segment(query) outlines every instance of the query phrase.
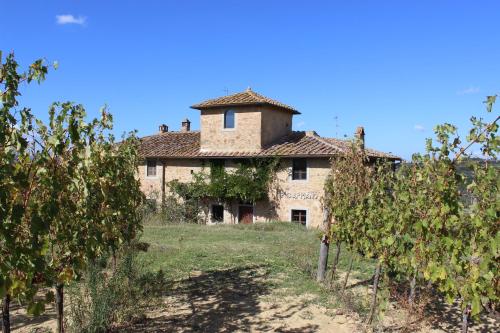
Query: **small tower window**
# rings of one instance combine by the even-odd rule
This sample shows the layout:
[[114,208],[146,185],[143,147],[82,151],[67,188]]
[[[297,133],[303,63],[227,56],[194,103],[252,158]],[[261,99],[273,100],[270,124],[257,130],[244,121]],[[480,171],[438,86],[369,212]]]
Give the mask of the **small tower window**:
[[224,128],[228,128],[231,129],[235,127],[235,112],[232,110],[226,110],[224,114]]

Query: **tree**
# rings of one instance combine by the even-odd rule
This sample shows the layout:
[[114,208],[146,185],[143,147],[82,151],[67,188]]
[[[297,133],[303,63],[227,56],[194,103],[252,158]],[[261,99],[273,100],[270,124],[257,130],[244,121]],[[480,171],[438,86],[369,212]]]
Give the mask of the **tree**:
[[39,161],[33,156],[34,152],[30,147],[28,136],[32,129],[32,116],[29,108],[18,109],[19,105],[18,98],[21,94],[19,88],[21,84],[44,81],[48,68],[42,59],[38,60],[29,66],[28,70],[21,72],[12,52],[4,60],[0,51],[0,96],[1,100],[0,117],[0,258],[0,295],[3,299],[2,316],[2,329],[4,333],[10,332],[9,307],[10,300],[14,297],[23,297],[28,303],[28,312],[36,313],[42,310],[43,304],[33,302],[33,297],[36,292],[36,273],[43,269],[44,262],[39,258],[44,255],[43,237],[46,231],[45,226],[37,221],[33,223],[30,217],[31,201],[38,179]]
[[98,256],[108,251],[114,252],[125,242],[130,242],[141,228],[141,217],[137,208],[143,203],[143,196],[136,176],[138,163],[137,148],[138,142],[134,133],[123,137],[123,142],[115,143],[109,132],[112,127],[112,116],[103,108],[101,119],[95,119],[87,123],[83,106],[67,102],[53,104],[49,109],[49,120],[47,124],[34,118],[27,107],[17,111],[20,82],[43,81],[48,68],[40,60],[31,65],[26,73],[18,73],[14,55],[10,54],[0,68],[2,107],[0,113],[0,256],[0,294],[3,298],[2,317],[2,328],[4,332],[10,332],[9,313],[9,302],[12,297],[21,298],[27,301],[29,313],[37,314],[44,310],[44,303],[54,300],[54,293],[48,292],[44,300],[35,302],[34,297],[39,287],[55,285],[59,332],[63,332],[63,288],[66,283],[79,277],[86,266]]
[[[499,227],[500,205],[498,190],[500,183],[499,169],[488,162],[488,158],[498,158],[500,140],[497,135],[499,115],[489,124],[480,118],[471,117],[472,126],[463,148],[456,127],[450,124],[437,125],[435,130],[436,138],[427,140],[426,153],[413,155],[411,164],[401,166],[394,174],[389,165],[379,165],[374,168],[368,168],[360,153],[345,154],[332,161],[332,173],[326,184],[327,202],[335,220],[331,230],[331,238],[346,243],[352,252],[358,252],[367,257],[377,259],[371,310],[367,322],[372,323],[377,302],[377,288],[381,271],[385,268],[398,276],[410,281],[410,302],[414,300],[417,281],[422,278],[432,283],[450,302],[459,299],[463,310],[463,331],[467,332],[469,316],[477,316],[485,307],[494,308],[498,303],[500,293],[498,268],[500,241]],[[463,159],[471,157],[470,149],[477,146],[486,159],[481,162],[473,161],[471,165],[472,177],[465,177],[458,168]],[[492,112],[496,96],[489,96],[485,102],[488,112]],[[470,204],[466,198],[473,198]]]
[[50,226],[47,239],[50,245],[45,281],[55,283],[59,332],[63,332],[63,288],[66,283],[80,276],[88,264],[104,253],[110,251],[114,254],[120,247],[122,243],[130,243],[140,229],[141,216],[138,208],[144,201],[137,175],[138,156],[137,151],[137,140],[134,135],[124,137],[122,143],[116,144],[112,135],[106,134],[112,127],[112,117],[103,108],[101,119],[95,119],[89,123],[85,122],[86,113],[82,106],[69,103],[55,103],[49,110],[49,126],[39,123],[37,135],[40,148],[40,157],[45,162],[43,176],[37,191],[42,220]]
[[[331,164],[331,171],[329,176],[325,183],[325,206],[331,214],[332,223],[329,229],[329,240],[337,242],[337,258],[340,253],[340,243],[345,243],[347,247],[352,253],[357,252],[360,248],[358,243],[360,230],[364,217],[363,210],[357,208],[365,200],[366,196],[370,189],[373,170],[368,163],[368,159],[363,150],[357,145],[353,143],[350,149],[342,154],[334,157]],[[337,259],[333,266],[331,279],[333,280],[336,268]]]

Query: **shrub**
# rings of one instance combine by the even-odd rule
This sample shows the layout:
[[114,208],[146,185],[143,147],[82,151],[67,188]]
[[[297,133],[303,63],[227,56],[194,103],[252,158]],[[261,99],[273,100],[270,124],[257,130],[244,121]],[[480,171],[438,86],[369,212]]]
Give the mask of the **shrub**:
[[106,332],[112,327],[127,322],[133,322],[144,317],[145,310],[156,303],[161,293],[165,288],[165,279],[161,270],[157,273],[145,273],[143,267],[137,260],[137,246],[130,246],[119,253],[119,258],[114,272],[109,258],[102,258],[90,265],[82,280],[73,284],[68,288],[69,302],[69,329],[73,332]]

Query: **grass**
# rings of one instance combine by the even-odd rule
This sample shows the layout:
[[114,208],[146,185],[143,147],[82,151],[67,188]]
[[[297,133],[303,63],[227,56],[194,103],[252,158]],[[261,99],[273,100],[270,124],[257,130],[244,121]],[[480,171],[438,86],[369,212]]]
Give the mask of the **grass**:
[[[141,254],[147,268],[153,271],[163,270],[168,279],[177,281],[184,280],[198,273],[257,267],[266,272],[266,283],[272,286],[273,293],[285,296],[307,294],[315,295],[317,300],[323,303],[328,302],[328,294],[324,287],[315,281],[319,247],[319,233],[294,224],[276,222],[248,225],[216,225],[212,226],[187,224],[156,226],[145,226],[142,240],[150,244],[148,252]],[[373,271],[373,264],[365,261],[357,261],[354,266],[352,277],[359,280],[369,278]],[[343,253],[339,265],[339,271],[345,270],[348,265],[348,256]],[[335,246],[331,246],[330,255],[330,263],[334,258]]]

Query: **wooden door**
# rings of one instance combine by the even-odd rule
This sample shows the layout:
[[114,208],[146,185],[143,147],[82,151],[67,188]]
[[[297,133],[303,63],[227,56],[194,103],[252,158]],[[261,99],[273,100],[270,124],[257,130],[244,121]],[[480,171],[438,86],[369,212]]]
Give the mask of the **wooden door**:
[[253,206],[249,206],[245,205],[243,206],[239,206],[239,220],[238,218],[239,223],[248,224],[252,224],[253,222]]

